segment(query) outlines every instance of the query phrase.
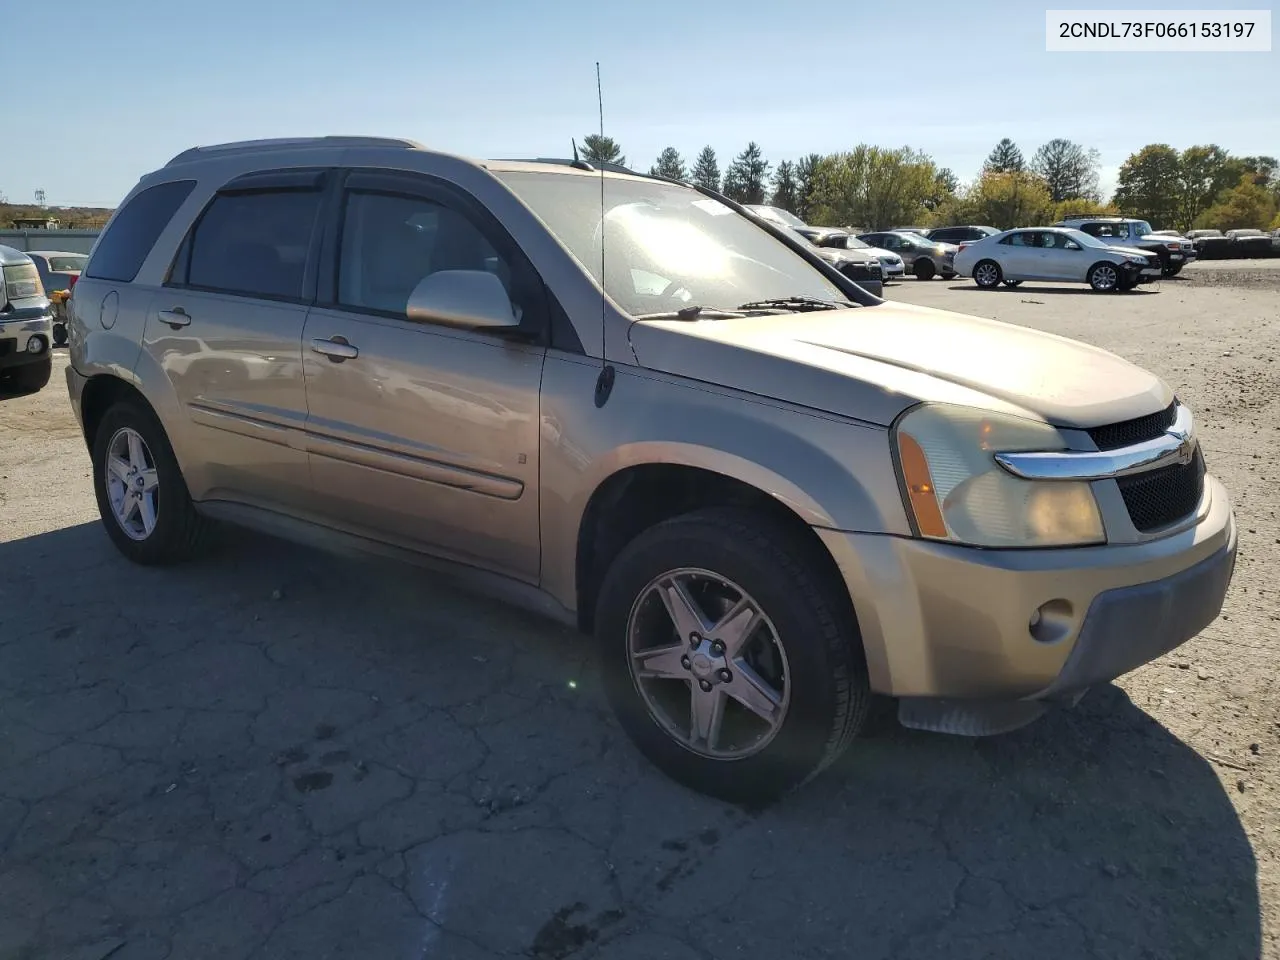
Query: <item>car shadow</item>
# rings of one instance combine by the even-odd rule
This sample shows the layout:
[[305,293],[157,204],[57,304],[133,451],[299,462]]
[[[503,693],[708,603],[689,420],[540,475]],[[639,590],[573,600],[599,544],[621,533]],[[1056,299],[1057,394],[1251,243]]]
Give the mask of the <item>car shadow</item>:
[[[1262,945],[1255,854],[1218,776],[1204,759],[1111,685],[1017,733],[978,741],[890,728],[856,743],[838,764],[790,798],[762,811],[744,811],[682,790],[643,761],[615,725],[602,696],[591,644],[572,632],[467,594],[416,568],[328,555],[250,534],[230,533],[209,558],[169,569],[135,567],[118,557],[98,523],[89,523],[0,544],[0,771],[0,872],[28,892],[0,918],[10,944],[47,956],[90,918],[127,941],[168,936],[174,956],[243,922],[270,933],[262,955],[307,955],[377,933],[367,956],[421,952],[425,926],[443,955],[620,958],[646,956],[964,957],[1258,957]],[[20,926],[40,914],[66,922]]]
[[[1111,294],[1100,294],[1084,284],[1038,285],[1032,286],[1025,283],[1016,288],[1002,287],[991,289],[985,289],[978,286],[971,282],[953,284],[949,289],[957,291],[966,291],[985,294],[1023,294],[1031,292],[1048,294],[1056,296],[1071,295],[1106,296]],[[1142,296],[1159,294],[1157,290],[1140,287],[1115,294],[1121,296]]]

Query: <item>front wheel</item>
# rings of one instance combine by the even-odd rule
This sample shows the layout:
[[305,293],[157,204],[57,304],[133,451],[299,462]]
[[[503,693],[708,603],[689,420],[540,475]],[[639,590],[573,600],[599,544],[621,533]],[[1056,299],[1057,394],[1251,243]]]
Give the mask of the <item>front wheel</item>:
[[763,516],[736,508],[712,508],[679,516],[648,529],[628,545],[608,570],[598,601],[595,628],[602,655],[605,686],[618,721],[646,757],[669,776],[691,788],[730,802],[758,804],[773,800],[816,775],[838,757],[863,724],[870,699],[866,669],[851,608],[815,556],[816,548],[792,530]]
[[1167,278],[1177,276],[1181,271],[1183,269],[1184,263],[1178,263],[1176,264],[1169,264],[1162,269],[1162,275]]
[[92,442],[94,486],[102,522],[114,544],[128,559],[143,565],[166,565],[186,560],[199,552],[206,534],[207,521],[196,512],[163,426],[153,412],[136,401],[120,401],[105,412]]
[[995,261],[987,259],[976,264],[972,273],[975,284],[984,289],[993,289],[1002,282],[1002,271],[1000,267]]
[[1007,279],[1003,281],[1004,286],[1011,288],[1015,288],[1019,286],[1024,281],[1020,280],[1009,280]]
[[55,346],[65,346],[68,340],[67,332],[65,323],[61,322],[55,322],[52,329],[53,341]]
[[913,272],[918,280],[927,281],[932,279],[936,272],[935,266],[932,261],[925,258],[915,261],[913,268]]
[[1091,267],[1087,275],[1087,281],[1095,292],[1114,292],[1120,289],[1121,280],[1119,270],[1114,264],[1104,261],[1096,264]]

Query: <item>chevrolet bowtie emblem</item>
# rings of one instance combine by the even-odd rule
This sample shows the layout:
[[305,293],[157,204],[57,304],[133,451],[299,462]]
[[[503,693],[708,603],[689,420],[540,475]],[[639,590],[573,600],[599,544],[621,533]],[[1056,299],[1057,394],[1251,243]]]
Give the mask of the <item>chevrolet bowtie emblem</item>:
[[1190,463],[1194,455],[1195,441],[1191,433],[1187,431],[1173,428],[1167,430],[1166,434],[1178,440],[1179,444],[1176,453],[1177,462],[1183,465]]

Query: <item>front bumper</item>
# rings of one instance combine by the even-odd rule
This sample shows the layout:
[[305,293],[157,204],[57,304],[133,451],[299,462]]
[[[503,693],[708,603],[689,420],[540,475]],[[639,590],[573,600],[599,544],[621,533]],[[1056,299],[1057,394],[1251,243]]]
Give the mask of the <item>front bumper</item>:
[[887,262],[884,260],[880,260],[882,272],[885,278],[894,277],[902,277],[905,273],[905,265],[900,259],[895,262]]
[[[52,346],[52,318],[46,315],[34,318],[11,320],[0,317],[0,370],[7,369],[32,363],[47,360]],[[37,339],[41,347],[34,353],[29,349],[32,339]]]
[[[900,537],[818,530],[844,577],[858,615],[873,691],[897,697],[978,701],[1069,700],[1091,686],[1113,679],[1189,640],[1218,616],[1234,569],[1237,530],[1227,492],[1220,482],[1208,475],[1195,525],[1163,538],[1135,544],[1047,550],[984,550]],[[1050,603],[1052,629],[1031,633],[1032,615]]]

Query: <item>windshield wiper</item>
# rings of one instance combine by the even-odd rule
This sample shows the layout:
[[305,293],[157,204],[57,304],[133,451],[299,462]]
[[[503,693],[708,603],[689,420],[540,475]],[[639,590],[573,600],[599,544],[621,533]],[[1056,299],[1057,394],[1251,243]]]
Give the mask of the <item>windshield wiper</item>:
[[652,320],[675,319],[687,321],[692,321],[704,319],[719,319],[740,317],[745,315],[739,311],[696,305],[692,305],[677,310],[638,315],[634,319],[641,320]]
[[839,309],[856,306],[853,302],[845,301],[827,300],[803,296],[787,297],[754,301],[739,305],[738,310],[780,309],[798,312]]

